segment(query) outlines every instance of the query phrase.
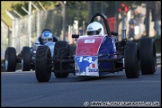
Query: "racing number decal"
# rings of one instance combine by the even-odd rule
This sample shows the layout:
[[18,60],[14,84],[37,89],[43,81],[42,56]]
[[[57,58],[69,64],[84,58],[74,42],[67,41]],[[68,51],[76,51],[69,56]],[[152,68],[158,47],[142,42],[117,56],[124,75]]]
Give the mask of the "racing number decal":
[[92,57],[85,57],[84,59],[82,55],[79,59],[79,62],[82,62],[82,60],[89,61],[87,62],[92,63],[93,61],[92,62]]
[[82,62],[83,57],[80,57],[79,60],[79,62]]
[[79,75],[94,76],[99,76],[99,75],[98,71],[99,73],[98,65],[98,57],[96,56],[75,56],[75,65],[76,75],[78,75],[79,77]]

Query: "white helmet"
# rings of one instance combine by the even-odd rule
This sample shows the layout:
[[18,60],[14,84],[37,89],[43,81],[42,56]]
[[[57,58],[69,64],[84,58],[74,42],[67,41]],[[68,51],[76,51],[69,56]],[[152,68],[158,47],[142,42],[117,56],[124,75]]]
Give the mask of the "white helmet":
[[53,37],[51,31],[47,30],[44,30],[41,35],[41,40],[44,45],[46,42],[53,41]]
[[87,27],[86,32],[87,30],[87,35],[103,35],[104,33],[104,29],[102,24],[98,22],[94,22],[90,23]]

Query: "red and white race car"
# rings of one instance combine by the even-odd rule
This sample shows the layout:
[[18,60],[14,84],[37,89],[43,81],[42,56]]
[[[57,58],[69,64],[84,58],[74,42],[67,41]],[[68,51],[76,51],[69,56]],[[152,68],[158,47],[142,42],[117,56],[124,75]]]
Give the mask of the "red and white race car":
[[[35,71],[38,82],[48,82],[51,76],[51,72],[54,72],[56,78],[67,78],[69,73],[74,73],[75,76],[81,77],[85,76],[90,77],[99,77],[108,74],[116,72],[122,72],[125,68],[126,78],[138,78],[140,74],[140,70],[144,74],[153,74],[156,70],[156,58],[154,42],[151,38],[142,38],[139,43],[134,41],[129,41],[126,39],[121,40],[123,41],[118,41],[118,33],[114,32],[110,32],[109,26],[105,16],[100,13],[96,13],[92,18],[89,25],[87,27],[87,34],[82,36],[76,35],[72,35],[73,38],[77,38],[76,46],[70,46],[67,42],[63,41],[58,41],[55,45],[54,50],[50,50],[49,46],[39,46],[37,50],[36,57]],[[96,22],[95,19],[98,16],[102,18],[104,23],[104,27],[101,23]],[[52,55],[51,56],[51,51],[54,51]],[[107,33],[104,32],[105,29]]]

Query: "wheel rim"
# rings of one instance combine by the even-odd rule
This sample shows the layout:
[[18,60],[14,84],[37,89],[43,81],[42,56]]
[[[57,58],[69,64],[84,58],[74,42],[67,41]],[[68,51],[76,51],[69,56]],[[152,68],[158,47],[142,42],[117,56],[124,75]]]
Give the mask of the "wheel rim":
[[5,69],[7,72],[8,68],[8,60],[5,60]]

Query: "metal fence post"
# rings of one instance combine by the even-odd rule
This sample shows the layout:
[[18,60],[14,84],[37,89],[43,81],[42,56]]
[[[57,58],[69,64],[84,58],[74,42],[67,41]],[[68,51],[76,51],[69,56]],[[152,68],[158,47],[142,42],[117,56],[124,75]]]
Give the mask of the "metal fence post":
[[37,11],[37,38],[40,34],[40,11]]
[[65,42],[65,32],[66,22],[66,1],[64,1],[65,3],[62,3],[63,5],[62,4],[63,8],[63,31],[62,36],[63,34],[63,39]]
[[148,36],[150,35],[149,31],[150,27],[149,28],[150,24],[150,20],[149,16],[150,18],[150,13],[149,2],[147,0],[146,5],[146,29],[145,27],[146,31],[146,36],[150,37]]
[[124,11],[122,11],[122,39],[125,39],[126,37],[126,16]]
[[28,30],[29,42],[29,46],[31,46],[31,36],[32,35],[31,31],[32,33],[31,28],[32,30],[31,21],[31,12],[32,8],[31,5],[31,1],[29,1],[28,7],[29,11],[28,9],[29,12],[28,17]]

